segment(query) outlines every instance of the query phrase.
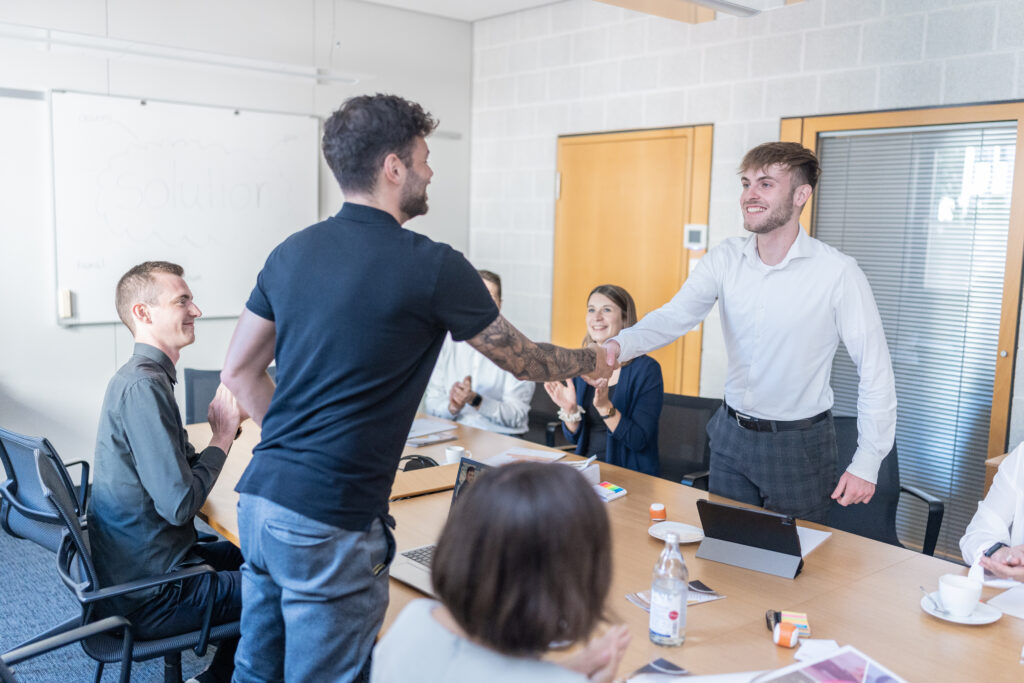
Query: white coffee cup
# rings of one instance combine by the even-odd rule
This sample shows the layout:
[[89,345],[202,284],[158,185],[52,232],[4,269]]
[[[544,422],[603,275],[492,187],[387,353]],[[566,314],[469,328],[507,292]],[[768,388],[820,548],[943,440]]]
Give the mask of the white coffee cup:
[[447,446],[445,450],[445,456],[447,464],[452,464],[459,463],[462,457],[466,457],[471,458],[472,456],[471,452],[463,447],[461,446],[454,445],[450,446]]
[[955,574],[944,574],[939,581],[939,595],[943,608],[953,616],[960,617],[966,617],[973,613],[979,601],[982,590],[982,583],[966,576]]

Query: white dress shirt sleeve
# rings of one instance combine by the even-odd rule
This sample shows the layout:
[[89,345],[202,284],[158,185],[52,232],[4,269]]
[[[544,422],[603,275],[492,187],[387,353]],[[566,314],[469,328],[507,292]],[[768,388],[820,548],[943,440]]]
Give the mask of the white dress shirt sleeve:
[[504,376],[501,399],[497,400],[481,395],[481,402],[476,411],[491,422],[506,428],[513,433],[521,433],[527,431],[529,410],[535,387],[535,383],[531,381],[522,381],[517,379],[511,374],[497,368]]
[[682,287],[671,300],[659,308],[649,313],[633,326],[623,330],[612,339],[620,345],[619,362],[625,362],[668,345],[700,324],[711,310],[718,298],[718,276],[715,272],[715,259],[713,250],[699,260]]
[[424,410],[431,415],[447,419],[454,419],[448,409],[450,402],[449,398],[451,388],[455,380],[450,381],[448,370],[451,360],[453,340],[448,335],[444,341],[425,393],[424,400]]
[[965,562],[969,565],[974,565],[985,551],[998,541],[1012,546],[1024,543],[1024,443],[1016,447],[1000,465],[988,493],[978,506],[977,510],[960,541],[960,548]]
[[894,377],[884,330],[870,286],[863,272],[852,262],[843,270],[841,286],[836,289],[838,299],[834,305],[838,333],[858,370],[858,445],[847,471],[860,478],[876,484],[879,466],[891,449],[894,441],[896,421],[896,398]]

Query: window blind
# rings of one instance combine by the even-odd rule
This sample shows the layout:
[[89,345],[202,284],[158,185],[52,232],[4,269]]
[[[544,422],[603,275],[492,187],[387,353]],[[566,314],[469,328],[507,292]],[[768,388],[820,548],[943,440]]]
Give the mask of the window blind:
[[[902,481],[920,487],[947,501],[937,553],[960,559],[959,541],[982,496],[1001,308],[1016,137],[1016,122],[826,133],[818,141],[823,172],[815,197],[814,236],[855,258],[869,280],[881,314],[895,374],[898,409],[896,438]],[[844,348],[833,361],[832,381],[837,415],[856,415],[858,374]],[[905,544],[921,546],[927,509],[915,499],[904,496],[897,515],[897,531]]]

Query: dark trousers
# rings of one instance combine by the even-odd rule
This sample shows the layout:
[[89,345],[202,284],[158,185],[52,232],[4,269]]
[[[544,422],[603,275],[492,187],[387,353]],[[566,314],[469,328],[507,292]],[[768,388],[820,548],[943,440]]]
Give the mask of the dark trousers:
[[774,432],[760,432],[743,428],[728,415],[723,404],[706,426],[711,449],[709,491],[725,497],[810,521],[826,524],[831,503],[830,496],[836,485],[837,446],[833,419],[831,415],[805,429]]
[[[166,585],[157,596],[127,616],[131,622],[137,638],[147,640],[169,636],[201,628],[207,600],[214,600],[211,623],[215,625],[238,620],[241,614],[241,579],[239,570],[243,560],[241,551],[230,542],[222,541],[213,543],[197,544],[192,548],[192,555],[217,570],[217,574],[194,577]],[[210,668],[211,680],[230,681],[234,656],[238,642],[237,638],[219,643]]]

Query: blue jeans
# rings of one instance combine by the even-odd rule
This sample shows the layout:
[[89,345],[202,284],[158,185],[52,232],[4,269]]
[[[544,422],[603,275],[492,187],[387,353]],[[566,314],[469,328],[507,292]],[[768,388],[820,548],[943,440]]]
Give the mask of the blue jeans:
[[234,681],[240,683],[275,681],[357,681],[367,664],[388,604],[388,567],[394,555],[394,542],[389,528],[380,518],[373,521],[367,532],[349,531],[314,520],[259,496],[241,494],[238,509],[240,540],[246,560],[242,567],[242,637],[236,654]]

